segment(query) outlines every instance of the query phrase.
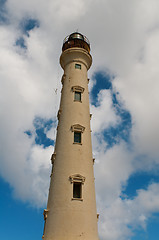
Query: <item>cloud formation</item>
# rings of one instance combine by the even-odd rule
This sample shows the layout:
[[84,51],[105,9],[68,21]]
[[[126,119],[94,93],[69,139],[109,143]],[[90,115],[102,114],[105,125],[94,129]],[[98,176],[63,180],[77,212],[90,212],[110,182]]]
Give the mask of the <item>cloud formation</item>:
[[[132,120],[131,128],[124,131],[130,131],[130,139],[129,143],[120,138],[110,149],[103,132],[110,127],[116,127],[121,123],[122,119],[113,104],[112,92],[106,89],[99,92],[96,106],[92,105],[91,110],[94,116],[92,120],[93,140],[93,151],[96,156],[96,163],[95,167],[97,199],[100,215],[99,228],[101,239],[130,239],[134,228],[138,226],[146,228],[147,221],[153,213],[159,211],[159,207],[157,202],[159,187],[157,183],[148,184],[147,189],[142,189],[137,192],[137,196],[132,199],[122,197],[122,192],[132,174],[138,171],[158,171],[159,167],[159,137],[158,124],[159,112],[158,81],[159,71],[158,67],[159,57],[159,49],[158,45],[159,39],[159,2],[155,0],[138,1],[116,0],[99,1],[93,0],[76,2],[72,0],[40,1],[7,0],[3,6],[3,14],[1,14],[0,37],[0,50],[1,54],[0,63],[0,114],[1,118],[0,127],[0,161],[1,166],[0,175],[14,188],[14,195],[18,198],[29,202],[33,205],[42,206],[46,203],[50,168],[50,156],[53,151],[53,146],[46,147],[36,144],[36,131],[34,122],[37,117],[45,119],[56,119],[60,94],[60,79],[62,75],[62,71],[58,63],[63,38],[70,33],[78,29],[82,33],[87,35],[91,42],[93,65],[89,72],[90,76],[99,71],[107,71],[114,76],[112,83],[112,91],[118,93],[118,101],[123,108],[130,113]],[[34,19],[40,24],[31,29],[26,33],[22,27],[28,19]],[[48,138],[55,139],[55,125],[54,127],[46,132]],[[25,132],[29,130],[33,134],[29,137]],[[17,44],[19,38],[23,41]]]
[[103,205],[103,209],[101,219],[101,223],[99,226],[101,234],[101,239],[111,239],[116,240],[114,239],[120,238],[121,240],[130,239],[134,235],[133,232],[134,229],[138,229],[142,228],[146,229],[146,225],[148,220],[152,214],[159,211],[159,204],[157,200],[159,196],[159,185],[157,184],[152,184],[148,186],[148,189],[139,191],[137,196],[133,199],[134,200],[130,199],[121,200],[121,198],[116,198],[108,207],[104,207]]

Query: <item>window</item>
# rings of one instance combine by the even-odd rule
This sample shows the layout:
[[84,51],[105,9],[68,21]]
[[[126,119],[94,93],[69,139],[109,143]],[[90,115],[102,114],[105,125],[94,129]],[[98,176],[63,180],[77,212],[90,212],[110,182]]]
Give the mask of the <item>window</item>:
[[81,132],[74,132],[74,143],[81,143]]
[[81,64],[75,64],[75,69],[81,69]]
[[79,92],[75,91],[74,98],[75,101],[81,101],[81,92]]
[[82,198],[82,186],[81,182],[74,182],[73,185],[73,198]]
[[72,132],[74,132],[74,140],[73,138],[74,143],[78,144],[82,144],[82,133],[84,132],[85,128],[86,127],[79,125],[81,124],[74,124],[76,125],[72,125],[71,128]]
[[72,90],[74,93],[74,101],[83,102],[81,101],[82,99],[82,93],[84,92],[84,88],[80,86],[74,86],[73,85]]
[[83,196],[82,189],[82,185],[83,185],[85,181],[85,177],[79,174],[77,174],[70,176],[69,179],[71,183],[72,185],[73,183],[73,195],[72,200],[78,200],[83,201],[82,194]]

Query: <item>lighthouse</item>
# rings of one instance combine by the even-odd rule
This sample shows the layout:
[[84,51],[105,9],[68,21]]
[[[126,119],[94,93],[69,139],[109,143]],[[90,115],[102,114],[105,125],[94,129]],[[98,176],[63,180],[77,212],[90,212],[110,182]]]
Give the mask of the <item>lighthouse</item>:
[[90,120],[91,116],[89,106],[89,98],[88,85],[89,81],[87,73],[92,63],[92,58],[90,54],[90,44],[87,38],[83,35],[75,31],[63,40],[62,53],[60,57],[60,64],[64,72],[61,80],[62,84],[60,107],[57,114],[58,120],[57,132],[55,148],[51,158],[52,168],[47,207],[44,211],[44,222],[45,220],[43,238],[45,240],[99,240],[97,226],[98,216],[96,210],[95,188],[93,167],[94,161],[92,154],[91,132],[90,125]]

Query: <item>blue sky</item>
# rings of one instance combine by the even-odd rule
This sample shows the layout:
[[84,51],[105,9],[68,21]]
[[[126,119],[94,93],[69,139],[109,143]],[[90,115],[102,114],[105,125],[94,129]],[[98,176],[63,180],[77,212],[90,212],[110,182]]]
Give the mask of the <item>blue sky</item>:
[[159,111],[158,82],[159,72],[158,68],[159,54],[158,42],[159,38],[159,3],[154,0],[138,1],[115,0],[101,1],[92,0],[87,3],[83,0],[76,3],[72,0],[64,0],[44,2],[42,0],[38,1],[0,0],[0,49],[1,53],[0,68],[1,93],[0,102],[0,114],[1,118],[0,129],[0,206],[1,213],[0,217],[1,233],[2,238],[6,240],[13,239],[40,239],[43,232],[43,210],[46,206],[51,166],[50,157],[53,152],[56,137],[57,115],[60,97],[62,70],[59,63],[63,38],[77,29],[88,37],[91,43],[91,53],[93,57],[93,64],[89,72],[90,104],[90,110],[93,115],[91,119],[93,151],[96,161],[94,168],[96,181],[96,187],[97,209],[100,214],[99,225],[99,235],[101,240],[139,240],[157,240],[159,235],[159,147],[159,138],[158,125]]

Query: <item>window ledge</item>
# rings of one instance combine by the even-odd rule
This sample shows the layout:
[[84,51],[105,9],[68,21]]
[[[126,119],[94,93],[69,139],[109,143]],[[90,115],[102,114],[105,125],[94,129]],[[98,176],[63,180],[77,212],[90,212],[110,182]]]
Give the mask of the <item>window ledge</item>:
[[78,102],[82,103],[82,101],[74,100],[74,102]]
[[72,198],[72,200],[84,201],[83,200],[83,198]]
[[83,145],[82,144],[82,143],[73,142],[73,144]]

